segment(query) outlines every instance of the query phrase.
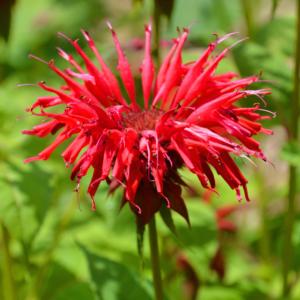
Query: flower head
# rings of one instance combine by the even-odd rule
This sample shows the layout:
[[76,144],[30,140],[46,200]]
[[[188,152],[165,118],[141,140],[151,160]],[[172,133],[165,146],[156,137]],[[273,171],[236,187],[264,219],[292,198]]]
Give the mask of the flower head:
[[[84,62],[85,67],[80,66],[72,56],[59,48],[58,54],[70,63],[71,68],[64,70],[59,69],[52,59],[48,64],[49,68],[62,78],[65,84],[60,88],[53,88],[40,81],[39,86],[51,94],[39,98],[31,107],[32,114],[48,120],[30,130],[24,130],[22,133],[44,137],[50,134],[57,134],[56,139],[45,149],[36,156],[27,159],[26,163],[36,160],[47,160],[53,151],[62,143],[74,137],[62,154],[67,167],[72,166],[71,179],[76,179],[78,184],[91,168],[93,173],[88,189],[92,202],[92,207],[95,208],[94,197],[101,181],[108,181],[111,191],[120,186],[124,189],[123,204],[128,202],[140,221],[144,224],[148,223],[152,216],[164,205],[174,210],[188,220],[188,213],[181,195],[181,187],[185,184],[178,174],[178,169],[185,167],[195,174],[204,188],[215,190],[215,177],[212,168],[236,191],[237,197],[241,199],[240,187],[244,190],[245,197],[248,201],[247,182],[232,157],[236,156],[243,157],[253,156],[265,160],[260,144],[251,137],[259,133],[269,134],[272,132],[262,127],[259,121],[269,117],[260,115],[260,107],[258,103],[250,107],[240,107],[235,104],[251,95],[261,97],[270,92],[266,89],[254,90],[248,89],[249,85],[259,80],[256,76],[240,78],[234,73],[216,74],[218,65],[228,52],[229,47],[214,57],[212,54],[218,44],[231,35],[220,38],[211,43],[195,62],[182,63],[182,50],[188,35],[188,29],[184,30],[174,42],[157,73],[151,55],[151,26],[145,26],[145,36],[144,57],[141,68],[141,83],[143,94],[143,101],[138,101],[134,78],[128,61],[121,47],[118,36],[109,24],[118,57],[118,66],[119,80],[105,63],[97,49],[93,40],[86,31],[82,32],[99,65],[94,64],[80,46],[77,40],[73,41],[62,34],[73,46]],[[59,112],[50,112],[49,107],[57,107]],[[126,93],[122,93],[121,84]]]

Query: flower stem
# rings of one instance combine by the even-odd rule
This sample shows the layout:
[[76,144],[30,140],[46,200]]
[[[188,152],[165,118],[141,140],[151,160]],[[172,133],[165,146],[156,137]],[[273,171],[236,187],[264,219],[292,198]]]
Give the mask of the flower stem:
[[154,215],[148,226],[149,230],[149,240],[151,256],[152,273],[155,292],[155,300],[163,300],[163,295],[162,282],[160,268],[159,252],[158,245],[157,233],[156,226],[155,217]]
[[[289,276],[292,265],[293,250],[292,237],[293,230],[295,217],[295,204],[297,192],[297,169],[294,165],[290,165],[289,170],[289,189],[286,208],[285,237],[284,241],[283,258],[283,292],[284,299],[287,299],[290,293],[291,289],[291,284],[289,280]],[[298,140],[299,136],[298,124],[300,108],[299,97],[300,99],[300,89],[299,85],[300,73],[300,0],[297,0],[297,35],[295,55],[294,83],[294,95],[292,105],[292,109],[291,124],[289,132],[289,140],[294,141]]]
[[[155,218],[154,214],[153,217],[149,223],[148,227],[149,229],[149,240],[151,256],[151,262],[153,282],[155,291],[155,300],[163,300],[163,295],[162,280],[161,275],[159,254],[157,234]],[[161,24],[161,12],[159,2],[159,0],[154,0],[153,14],[154,24],[154,48],[153,55],[155,58],[158,69],[160,65],[160,46]]]

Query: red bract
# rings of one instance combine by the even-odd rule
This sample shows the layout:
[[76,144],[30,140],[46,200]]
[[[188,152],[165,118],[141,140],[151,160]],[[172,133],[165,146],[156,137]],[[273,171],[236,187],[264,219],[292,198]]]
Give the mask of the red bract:
[[[65,85],[60,88],[53,88],[42,82],[38,85],[51,95],[38,98],[31,108],[31,113],[48,121],[22,133],[42,137],[59,132],[54,142],[36,156],[27,159],[26,163],[37,160],[47,160],[51,154],[59,145],[73,137],[75,137],[62,154],[67,167],[72,166],[71,180],[76,179],[78,184],[91,168],[94,172],[87,191],[92,199],[92,206],[95,210],[94,196],[101,182],[108,181],[112,191],[121,185],[124,189],[123,205],[127,201],[142,223],[147,224],[152,217],[164,204],[189,220],[185,204],[181,196],[181,186],[185,184],[177,173],[179,168],[186,167],[198,177],[203,187],[207,189],[215,189],[214,169],[235,191],[241,200],[240,188],[242,187],[248,201],[247,182],[231,156],[252,156],[266,160],[257,142],[251,137],[259,133],[270,134],[270,130],[263,128],[259,121],[268,117],[259,115],[260,106],[255,103],[252,107],[242,108],[235,104],[251,95],[261,97],[270,91],[263,89],[254,91],[246,87],[259,79],[255,76],[239,79],[235,73],[215,74],[218,65],[228,52],[229,47],[214,57],[212,53],[220,42],[232,35],[230,34],[211,43],[196,61],[188,63],[182,62],[182,49],[188,36],[187,28],[176,40],[156,73],[151,53],[151,26],[145,26],[145,38],[144,57],[141,68],[141,83],[143,94],[143,105],[138,100],[134,78],[128,61],[121,47],[117,34],[109,24],[118,57],[118,66],[119,80],[107,66],[98,51],[92,38],[84,30],[82,33],[98,62],[97,67],[82,49],[77,40],[74,41],[61,34],[75,49],[84,62],[85,67],[81,67],[72,56],[58,48],[58,54],[70,63],[71,69],[61,70],[51,60],[48,64],[49,68],[65,81]],[[53,106],[61,110],[55,113],[48,110]],[[121,82],[126,93],[122,95]]]

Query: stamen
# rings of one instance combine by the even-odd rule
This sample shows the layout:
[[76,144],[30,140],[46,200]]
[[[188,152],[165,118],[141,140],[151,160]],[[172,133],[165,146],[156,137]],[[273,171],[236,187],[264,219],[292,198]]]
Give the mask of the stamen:
[[29,83],[25,83],[23,84],[16,84],[17,87],[21,87],[28,86],[38,87],[38,85],[36,84]]
[[245,38],[239,40],[234,43],[230,46],[227,48],[230,50],[239,44],[249,39],[249,37],[245,37]]
[[259,108],[259,109],[256,110],[264,112],[271,114],[272,118],[274,118],[278,115],[277,114],[276,112],[273,112],[269,110]]
[[73,42],[71,38],[68,37],[68,36],[61,32],[59,32],[57,33],[58,37],[60,37],[66,40],[71,43]]
[[48,62],[47,62],[41,58],[36,56],[32,54],[30,54],[27,56],[31,59],[33,59],[43,63],[47,65],[48,65]]

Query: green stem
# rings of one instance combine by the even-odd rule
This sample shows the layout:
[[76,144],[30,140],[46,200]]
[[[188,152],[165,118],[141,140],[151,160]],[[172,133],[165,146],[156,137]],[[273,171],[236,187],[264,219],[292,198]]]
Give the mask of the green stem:
[[[268,195],[268,191],[266,190],[264,185],[261,184],[260,187],[259,191],[260,195],[259,207],[260,215],[261,229],[260,233],[261,237],[260,242],[261,257],[264,263],[267,264],[270,262],[270,239],[268,227],[268,222],[267,199],[269,199],[269,197],[264,197],[264,195]],[[263,177],[259,174],[258,174],[260,182],[263,182]]]
[[252,15],[252,1],[254,0],[248,1],[250,0],[241,0],[242,7],[244,14],[246,24],[247,28],[247,33],[249,37],[251,37],[253,33],[253,27],[254,27]]
[[161,28],[161,12],[158,0],[154,0],[154,9],[153,13],[154,17],[154,55],[156,59],[157,67],[161,66],[160,65],[161,60],[160,53],[160,46]]
[[[291,291],[291,284],[289,279],[289,275],[292,268],[293,247],[292,240],[292,236],[294,224],[295,214],[295,204],[297,192],[297,167],[290,165],[289,170],[289,189],[287,201],[286,210],[285,234],[283,254],[283,293],[284,299],[288,298]],[[294,95],[292,104],[292,108],[291,125],[289,133],[289,140],[294,141],[298,140],[299,136],[298,124],[300,107],[299,101],[300,91],[299,87],[300,71],[300,0],[297,0],[297,35],[295,57],[294,82]]]
[[154,215],[148,226],[149,230],[149,240],[151,256],[152,273],[155,292],[155,300],[163,300],[163,295],[162,282],[160,268],[159,251],[158,246],[157,233],[155,220],[155,216]]
[[15,300],[16,298],[14,284],[14,280],[12,270],[12,263],[11,254],[9,248],[9,233],[7,229],[4,225],[5,224],[1,224],[1,231],[3,247],[2,253],[3,257],[2,272],[2,287],[3,295],[4,299],[9,300]]
[[[151,261],[153,281],[155,292],[155,300],[163,300],[163,292],[161,275],[158,244],[157,233],[155,219],[154,215],[151,221],[150,221],[148,226],[149,230],[149,240],[151,256]],[[153,12],[154,24],[154,49],[153,54],[155,58],[157,67],[158,69],[160,65],[160,46],[161,24],[161,11],[159,3],[159,0],[154,0],[154,8]]]

